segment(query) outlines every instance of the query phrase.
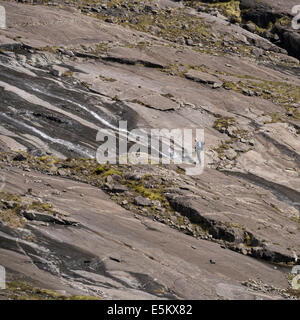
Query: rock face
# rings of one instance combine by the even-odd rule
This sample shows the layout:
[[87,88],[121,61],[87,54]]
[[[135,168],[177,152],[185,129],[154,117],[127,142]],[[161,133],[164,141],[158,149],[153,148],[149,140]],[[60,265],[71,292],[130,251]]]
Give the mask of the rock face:
[[[300,58],[299,43],[299,28],[295,30],[292,26],[292,19],[296,16],[292,12],[293,7],[299,4],[296,0],[281,1],[277,0],[240,0],[239,5],[241,20],[245,28],[251,32],[260,34],[263,37],[271,41],[277,45],[285,49],[291,55],[299,59]],[[220,1],[208,0],[209,3],[223,3],[223,7],[226,7],[226,2],[229,8],[230,6],[230,0]],[[230,10],[233,10],[232,6]]]
[[[137,2],[126,0],[122,5],[111,2],[89,5],[80,1],[46,6],[41,3],[33,6],[12,1],[0,2],[6,8],[8,28],[0,32],[0,264],[7,267],[10,282],[26,279],[30,285],[39,288],[65,291],[68,296],[85,295],[108,299],[209,299],[268,299],[291,298],[287,273],[300,255],[299,229],[300,193],[300,79],[298,33],[285,23],[294,1],[286,1],[281,8],[278,1],[231,1],[181,2],[165,1]],[[101,129],[117,132],[120,120],[127,120],[128,135],[132,129],[205,129],[205,169],[201,175],[186,175],[192,165],[100,164],[95,160],[100,142],[96,133]],[[8,299],[14,296],[12,291],[0,292],[0,298]],[[269,262],[284,265],[275,269]]]
[[[22,229],[17,230],[0,223],[0,237],[1,241],[0,256],[1,264],[8,269],[8,281],[20,279],[20,275],[35,286],[61,292],[65,291],[67,295],[84,295],[98,297],[104,299],[172,299],[176,298],[191,299],[204,299],[222,297],[226,299],[240,299],[242,294],[244,299],[277,299],[281,297],[278,293],[270,294],[251,290],[241,284],[251,279],[257,279],[257,275],[266,282],[283,289],[287,282],[284,273],[254,259],[229,250],[224,250],[216,243],[197,239],[177,231],[163,224],[146,219],[137,219],[128,211],[115,204],[98,188],[63,178],[49,176],[37,172],[24,174],[29,183],[24,184],[23,170],[11,168],[7,174],[6,191],[12,194],[25,192],[25,187],[32,187],[32,194],[37,194],[42,199],[46,199],[62,212],[67,211],[72,219],[76,219],[81,226],[65,226],[53,224],[33,224],[30,212],[25,215],[30,219]],[[53,194],[52,190],[62,190],[63,197]],[[1,298],[9,297],[5,290],[0,292]],[[213,269],[209,261],[217,261]],[[191,277],[191,273],[197,275],[197,281]],[[152,269],[151,276],[148,269]],[[218,290],[221,285],[223,290]]]
[[[244,20],[253,22],[258,26],[267,28],[270,22],[275,23],[278,19],[282,17],[282,13],[279,12],[274,10],[274,6],[273,8],[269,5],[267,1],[245,0],[241,0],[240,3],[240,7],[242,11],[243,17]],[[277,1],[272,1],[275,2]]]
[[240,0],[240,7],[242,12],[242,16],[245,21],[251,21],[261,28],[268,29],[272,24],[273,26],[268,32],[266,31],[262,32],[263,36],[270,39],[288,51],[292,55],[300,59],[299,42],[299,31],[292,28],[291,22],[292,18],[291,19],[292,8],[298,4],[297,1],[271,1],[267,0],[261,1],[251,0]]

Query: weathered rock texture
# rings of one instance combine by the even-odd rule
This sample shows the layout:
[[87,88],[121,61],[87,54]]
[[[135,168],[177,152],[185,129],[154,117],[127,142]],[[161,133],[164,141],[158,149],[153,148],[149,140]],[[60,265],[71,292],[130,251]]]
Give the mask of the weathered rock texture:
[[[289,27],[289,8],[295,1],[286,1],[284,7],[278,7],[279,1],[177,2],[162,0],[139,2],[125,0],[116,2],[102,1],[98,3],[60,2],[56,5],[31,5],[7,1],[0,2],[6,8],[8,29],[0,31],[0,196],[0,264],[7,268],[10,281],[23,281],[35,287],[65,292],[60,298],[85,295],[109,299],[172,298],[195,299],[267,299],[290,298],[287,272],[300,254],[299,212],[300,208],[300,85],[299,46],[295,45],[299,33]],[[187,166],[99,166],[94,159],[99,145],[95,138],[100,128],[116,130],[119,120],[128,120],[128,128],[205,128],[205,171],[199,176],[184,175]],[[0,296],[5,299],[15,297],[13,284]],[[31,287],[21,286],[24,290],[16,295],[21,299]],[[258,278],[267,284],[264,290],[256,286]]]

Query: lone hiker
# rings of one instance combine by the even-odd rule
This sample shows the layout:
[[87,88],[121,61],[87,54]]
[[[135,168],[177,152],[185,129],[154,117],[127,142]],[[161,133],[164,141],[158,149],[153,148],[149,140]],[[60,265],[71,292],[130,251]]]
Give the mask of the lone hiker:
[[201,152],[203,151],[204,143],[200,141],[198,141],[195,139],[196,146],[195,147],[197,155],[197,157],[199,161],[199,165],[201,165]]

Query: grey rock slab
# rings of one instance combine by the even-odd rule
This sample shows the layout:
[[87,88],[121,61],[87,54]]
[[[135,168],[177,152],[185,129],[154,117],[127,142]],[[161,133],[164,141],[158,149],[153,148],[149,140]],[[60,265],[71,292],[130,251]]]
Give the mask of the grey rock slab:
[[143,206],[150,206],[152,203],[150,199],[142,197],[143,196],[138,196],[134,198],[134,202],[136,205]]
[[[99,189],[77,182],[58,177],[51,177],[36,173],[38,177],[50,182],[53,188],[63,187],[68,190],[68,201],[50,195],[49,199],[57,208],[68,212],[86,228],[58,228],[53,225],[47,226],[35,226],[41,239],[47,239],[46,243],[53,244],[46,247],[52,252],[48,259],[48,263],[52,261],[51,255],[56,255],[56,264],[66,257],[61,256],[60,250],[69,250],[66,256],[78,252],[82,253],[70,260],[70,268],[63,271],[68,272],[76,266],[77,271],[84,277],[83,271],[88,271],[84,265],[90,265],[99,276],[92,276],[96,282],[93,287],[86,284],[84,280],[77,276],[77,288],[82,293],[90,293],[97,287],[100,296],[116,299],[123,297],[131,298],[150,297],[156,299],[158,294],[145,284],[152,283],[153,288],[163,292],[161,298],[173,297],[167,288],[172,288],[172,292],[179,297],[189,299],[204,299],[220,297],[234,299],[239,299],[239,294],[216,292],[217,283],[224,283],[224,276],[227,280],[226,283],[244,289],[245,294],[249,291],[238,284],[242,281],[246,281],[250,278],[255,279],[258,275],[268,283],[272,283],[278,287],[284,287],[286,283],[285,275],[269,266],[254,259],[231,251],[220,248],[218,244],[201,240],[197,240],[159,223],[151,222],[151,228],[146,227],[129,212],[114,203]],[[15,169],[9,173],[7,191],[14,192],[22,192],[22,171]],[[67,288],[74,284],[72,277],[65,280],[61,274],[55,274],[51,285],[61,290],[61,281],[66,284],[65,289],[67,293],[72,292]],[[14,270],[20,270],[19,266],[10,262],[15,252],[6,249],[6,259],[0,263]],[[49,288],[47,273],[38,271],[35,280],[40,282],[44,288]],[[111,289],[106,286],[104,277],[108,277],[107,284],[117,280],[119,288]],[[32,276],[32,265],[28,265],[22,272]],[[121,264],[108,258],[115,256],[122,257]],[[124,287],[124,278],[129,279],[129,288]],[[218,262],[211,268],[210,259]],[[15,260],[20,262],[23,256],[21,253]],[[84,193],[84,201],[79,197],[79,193]],[[43,255],[43,253],[36,251],[35,255]],[[106,268],[107,273],[103,273],[101,268]],[[54,245],[58,240],[59,246]],[[99,262],[104,260],[104,265]]]
[[155,56],[152,56],[145,51],[146,50],[141,50],[137,48],[117,47],[118,48],[113,48],[109,50],[107,55],[107,59],[122,63],[129,64],[133,64],[140,63],[145,65],[146,66],[156,68],[162,68],[166,66],[166,64],[156,59],[155,60]]
[[216,77],[207,73],[202,72],[197,70],[191,70],[186,73],[185,72],[185,77],[188,79],[198,82],[206,84],[210,84],[215,86],[216,87],[220,87],[222,86],[222,82]]
[[137,100],[149,107],[155,109],[163,111],[176,110],[180,108],[180,105],[172,100],[160,95],[154,95],[150,96],[151,95],[143,97],[142,97]]

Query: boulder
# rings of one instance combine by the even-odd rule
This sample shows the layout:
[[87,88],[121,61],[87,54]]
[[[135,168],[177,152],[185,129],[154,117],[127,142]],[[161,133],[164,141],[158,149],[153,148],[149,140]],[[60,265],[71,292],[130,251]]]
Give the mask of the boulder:
[[128,191],[128,190],[127,186],[117,183],[115,184],[111,187],[110,191],[114,193],[122,193]]
[[28,220],[35,221],[39,221],[43,222],[50,223],[65,225],[78,225],[78,222],[69,217],[63,216],[65,217],[60,217],[52,215],[47,213],[43,213],[33,210],[25,210],[20,213]]
[[150,199],[142,197],[143,196],[138,196],[134,198],[134,203],[139,206],[150,206],[152,203]]
[[59,66],[55,65],[51,67],[50,73],[55,76],[60,77],[61,77],[67,72],[69,72],[69,69]]

